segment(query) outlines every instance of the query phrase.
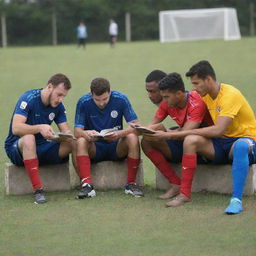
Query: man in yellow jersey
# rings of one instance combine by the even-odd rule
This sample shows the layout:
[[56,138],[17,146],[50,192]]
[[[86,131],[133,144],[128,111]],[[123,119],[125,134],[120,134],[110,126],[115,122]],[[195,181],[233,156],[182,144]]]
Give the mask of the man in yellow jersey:
[[[230,85],[217,82],[215,72],[210,63],[204,60],[199,62],[192,66],[186,74],[190,79],[194,90],[198,92],[207,106],[211,115],[214,125],[203,128],[169,133],[165,133],[166,139],[178,138],[186,135],[183,143],[182,174],[180,194],[166,204],[166,206],[173,207],[179,206],[191,201],[191,187],[193,178],[197,164],[197,159],[196,155],[199,154],[204,156],[215,164],[220,164],[232,162],[233,190],[232,197],[229,205],[224,212],[230,214],[237,214],[243,211],[242,202],[242,196],[249,168],[249,165],[256,162],[256,148],[255,144],[256,136],[256,120],[252,109],[247,101],[239,90]],[[154,134],[149,136],[154,137]]]

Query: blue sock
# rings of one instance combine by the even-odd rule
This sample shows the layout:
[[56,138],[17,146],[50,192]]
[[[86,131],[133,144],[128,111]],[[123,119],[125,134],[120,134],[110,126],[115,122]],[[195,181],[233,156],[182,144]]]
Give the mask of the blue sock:
[[249,150],[249,146],[247,142],[243,140],[237,140],[235,143],[234,147],[233,156],[232,170],[233,184],[233,191],[232,198],[237,198],[242,201],[242,196],[247,176],[249,168],[249,160],[248,156]]

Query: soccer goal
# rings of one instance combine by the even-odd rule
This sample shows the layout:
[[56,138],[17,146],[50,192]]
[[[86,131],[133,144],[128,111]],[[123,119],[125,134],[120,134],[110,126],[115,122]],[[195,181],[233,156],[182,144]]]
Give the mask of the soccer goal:
[[214,8],[210,9],[196,9],[186,10],[164,11],[159,12],[160,42],[175,42],[179,41],[202,40],[213,39],[236,40],[241,39],[241,37],[237,15],[236,9],[232,8]]

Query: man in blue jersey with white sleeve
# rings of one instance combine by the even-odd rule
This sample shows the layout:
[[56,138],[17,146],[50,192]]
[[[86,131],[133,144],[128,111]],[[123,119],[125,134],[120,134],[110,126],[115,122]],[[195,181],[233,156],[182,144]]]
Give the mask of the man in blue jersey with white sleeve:
[[[81,189],[77,196],[78,200],[88,197],[94,197],[96,193],[93,187],[93,182],[91,176],[91,161],[98,162],[107,160],[114,161],[122,160],[127,157],[127,184],[125,187],[125,193],[139,198],[144,195],[135,182],[138,169],[140,162],[140,149],[138,136],[134,133],[132,128],[123,129],[123,117],[129,123],[137,123],[137,117],[127,97],[123,94],[117,91],[111,91],[109,81],[103,78],[95,78],[91,83],[91,92],[82,96],[77,103],[75,121],[75,135],[77,138],[77,155],[76,160],[81,181]],[[97,138],[99,132],[106,129],[113,129],[113,131],[102,139]]]
[[47,141],[50,140],[54,140],[54,131],[50,124],[54,121],[57,125],[60,132],[72,134],[72,133],[67,123],[66,112],[65,108],[62,102],[71,87],[70,81],[64,74],[54,74],[49,80],[46,87],[42,89],[35,89],[25,92],[19,99],[14,110],[11,121],[8,136],[5,142],[5,150],[12,163],[19,166],[24,166],[30,179],[34,190],[35,198],[35,203],[39,204],[47,202],[44,195],[43,186],[40,179],[39,170],[39,165],[50,164],[58,164],[68,161],[70,153],[75,150],[75,142],[70,139],[65,139],[61,141]]

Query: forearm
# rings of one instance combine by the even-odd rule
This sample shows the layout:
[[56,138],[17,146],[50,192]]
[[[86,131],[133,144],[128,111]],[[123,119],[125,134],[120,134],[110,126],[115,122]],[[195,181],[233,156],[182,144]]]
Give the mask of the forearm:
[[134,133],[134,128],[129,127],[123,130],[120,130],[118,131],[120,135],[120,137],[124,137],[130,134],[130,133]]
[[150,124],[147,126],[149,126],[161,123],[163,120],[160,120],[155,117],[154,117]]
[[185,137],[189,135],[197,135],[202,136],[206,138],[216,138],[221,137],[223,136],[223,132],[217,127],[215,125],[213,126],[189,130],[177,131],[168,131],[167,134],[167,139],[180,139]]
[[75,137],[77,138],[84,137],[85,130],[81,128],[77,127],[75,127],[74,132]]
[[13,134],[17,136],[21,136],[19,137],[29,134],[36,134],[40,132],[40,125],[30,125],[22,123],[14,125],[13,124],[12,130]]

